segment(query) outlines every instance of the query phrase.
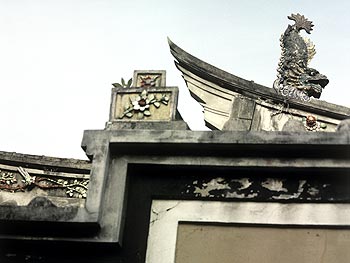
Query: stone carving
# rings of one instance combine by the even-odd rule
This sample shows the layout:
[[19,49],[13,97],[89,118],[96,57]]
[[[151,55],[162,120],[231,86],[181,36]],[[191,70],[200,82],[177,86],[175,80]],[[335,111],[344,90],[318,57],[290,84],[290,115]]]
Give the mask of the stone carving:
[[315,131],[313,132],[320,131],[322,129],[326,129],[327,127],[327,125],[323,123],[320,123],[318,122],[316,117],[312,115],[308,115],[307,117],[303,119],[305,129],[308,131]]
[[132,84],[132,78],[129,79],[128,82],[125,82],[124,78],[121,78],[121,83],[113,83],[112,85],[117,88],[119,87],[124,88],[130,88]]
[[134,81],[133,86],[136,87],[146,88],[165,87],[166,85],[166,72],[163,70],[135,70],[134,72],[133,79]]
[[161,76],[157,75],[159,76],[155,75],[153,76],[149,75],[145,75],[147,76],[140,76],[141,81],[140,82],[140,87],[146,88],[151,87],[155,87],[156,85],[157,79]]
[[17,181],[15,174],[11,172],[5,171],[1,171],[0,169],[0,189],[3,189],[2,186],[5,187],[7,185],[11,185],[16,183]]
[[350,119],[344,119],[346,120],[342,120],[338,125],[336,129],[338,131],[350,131]]
[[150,94],[145,90],[144,89],[141,93],[132,99],[130,97],[130,104],[125,106],[125,110],[121,116],[120,117],[121,119],[125,117],[131,118],[135,115],[133,114],[137,114],[138,119],[142,119],[145,117],[151,116],[150,106],[153,105],[156,109],[160,108],[161,104],[168,105],[169,99],[168,95],[163,94],[160,98],[153,94]]
[[294,21],[295,25],[289,25],[280,39],[282,51],[281,57],[278,66],[278,74],[273,86],[276,91],[283,96],[304,101],[309,101],[311,97],[320,98],[323,89],[329,82],[326,76],[321,74],[315,69],[307,67],[316,52],[314,45],[309,39],[303,37],[299,34],[301,30],[305,30],[309,34],[311,33],[313,25],[311,21],[299,14],[293,14],[287,18]]
[[32,176],[22,167],[17,167],[18,173],[0,170],[0,190],[3,190],[12,192],[23,191],[28,190],[29,191],[35,187],[45,190],[54,189],[63,189],[68,197],[79,198],[86,198],[88,188],[89,180],[72,178],[73,179],[63,178],[57,178],[46,176]]

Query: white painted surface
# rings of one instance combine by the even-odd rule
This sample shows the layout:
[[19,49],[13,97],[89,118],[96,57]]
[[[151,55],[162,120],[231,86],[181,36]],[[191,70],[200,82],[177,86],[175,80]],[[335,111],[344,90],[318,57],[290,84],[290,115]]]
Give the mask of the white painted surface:
[[179,221],[196,222],[239,223],[283,225],[308,225],[331,226],[350,226],[350,204],[292,204],[245,202],[229,202],[207,201],[167,200],[154,200],[152,203],[149,234],[147,248],[146,263],[173,263],[175,259],[175,253],[177,230]]

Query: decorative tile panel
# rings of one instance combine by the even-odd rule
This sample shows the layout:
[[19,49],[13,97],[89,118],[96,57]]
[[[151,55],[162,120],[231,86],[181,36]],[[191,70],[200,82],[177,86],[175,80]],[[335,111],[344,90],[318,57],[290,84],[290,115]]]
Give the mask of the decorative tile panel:
[[114,88],[112,91],[112,98],[110,116],[110,122],[117,122],[124,121],[122,122],[137,121],[141,122],[150,121],[171,121],[175,120],[175,116],[177,105],[177,100],[178,90],[176,87],[158,88],[131,88],[127,89],[123,88]]
[[149,71],[141,70],[135,70],[133,79],[134,81],[133,86],[136,87],[148,88],[157,87],[165,87],[166,85],[166,71],[164,70],[147,70]]

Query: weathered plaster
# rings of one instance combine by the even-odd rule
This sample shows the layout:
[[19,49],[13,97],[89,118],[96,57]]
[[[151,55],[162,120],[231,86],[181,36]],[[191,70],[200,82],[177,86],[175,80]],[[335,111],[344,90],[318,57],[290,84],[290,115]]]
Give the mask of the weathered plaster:
[[288,192],[288,190],[287,189],[283,187],[283,180],[280,180],[271,178],[267,178],[267,180],[263,182],[262,183],[262,187],[263,187],[271,191],[280,192]]
[[[321,200],[325,193],[331,185],[322,183],[324,179],[319,178],[318,180],[311,179],[301,179],[297,180],[293,179],[280,177],[278,178],[244,178],[219,177],[210,179],[204,177],[194,181],[190,184],[186,184],[186,191],[182,192],[189,196],[192,194],[197,197],[222,198],[228,198],[249,199],[258,198],[262,200]],[[298,187],[296,189],[296,183],[298,183]],[[236,177],[240,177],[237,174]]]
[[[210,191],[215,190],[232,189],[225,183],[225,179],[221,178],[217,178],[213,179],[207,183],[203,183],[202,187],[199,187],[195,186],[195,189],[193,192],[194,194],[198,194],[198,196],[204,197],[211,196],[215,196],[210,194]],[[194,184],[195,185],[195,181]]]
[[48,192],[40,189],[34,189],[36,190],[31,190],[31,192],[20,192],[14,193],[6,192],[2,192],[0,196],[0,206],[28,206],[29,204],[34,198],[39,196],[44,197],[51,201],[54,205],[58,207],[73,206],[80,207],[84,207],[85,203],[85,199],[75,198],[70,198],[50,196],[49,197]]

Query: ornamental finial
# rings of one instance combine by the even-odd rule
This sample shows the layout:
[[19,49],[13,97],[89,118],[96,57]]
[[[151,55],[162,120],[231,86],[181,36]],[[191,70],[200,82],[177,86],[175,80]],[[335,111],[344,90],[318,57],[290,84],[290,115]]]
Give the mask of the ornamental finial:
[[278,71],[277,78],[274,83],[274,87],[275,91],[285,97],[297,99],[304,101],[309,101],[311,97],[320,98],[323,89],[329,82],[326,76],[321,74],[315,69],[308,67],[308,64],[316,53],[314,45],[310,40],[302,37],[299,33],[303,29],[310,34],[313,26],[312,22],[300,14],[293,14],[287,17],[295,22],[294,26],[289,24],[286,30],[282,35],[280,40],[281,44],[282,52],[277,71]]

